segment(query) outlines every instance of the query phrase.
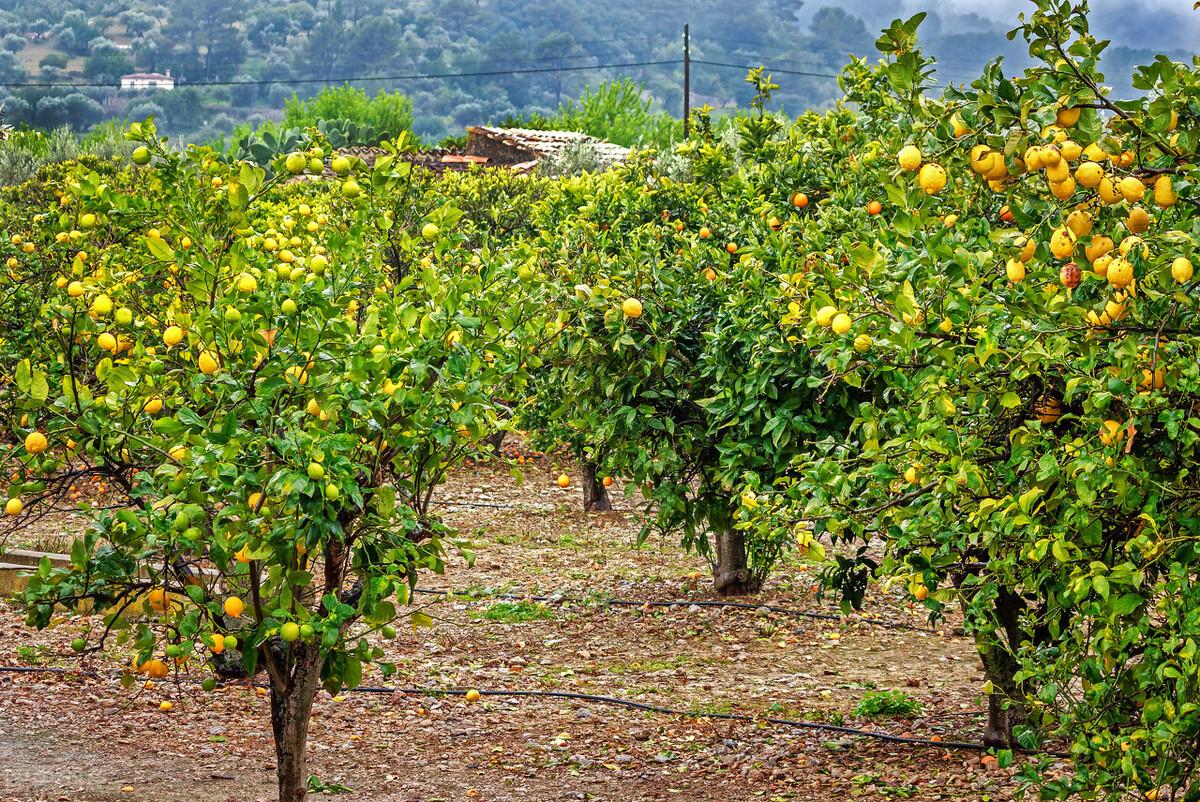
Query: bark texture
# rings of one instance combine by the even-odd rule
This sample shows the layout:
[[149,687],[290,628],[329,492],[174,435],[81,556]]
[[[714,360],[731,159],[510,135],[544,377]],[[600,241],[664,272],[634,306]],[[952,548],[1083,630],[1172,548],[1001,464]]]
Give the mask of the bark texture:
[[713,570],[714,590],[722,596],[738,596],[756,593],[761,589],[761,583],[749,569],[743,532],[732,529],[725,528],[716,531],[714,549],[716,560]]
[[584,510],[589,511],[608,511],[612,509],[610,498],[601,478],[597,474],[596,464],[586,460],[582,466],[583,482]]
[[304,802],[308,792],[307,752],[306,745],[313,701],[321,683],[321,656],[317,646],[295,641],[290,646],[290,657],[294,661],[287,687],[279,688],[272,681],[271,696],[271,716],[276,754],[276,769],[280,802]]

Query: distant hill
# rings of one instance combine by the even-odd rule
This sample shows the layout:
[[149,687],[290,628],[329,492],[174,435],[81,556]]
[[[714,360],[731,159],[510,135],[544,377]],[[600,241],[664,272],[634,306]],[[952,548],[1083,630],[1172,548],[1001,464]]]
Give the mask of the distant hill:
[[[465,125],[553,112],[562,101],[610,77],[631,76],[642,83],[659,107],[678,114],[682,106],[681,43],[683,23],[691,24],[694,66],[692,87],[698,101],[720,107],[749,100],[744,66],[768,64],[781,86],[775,101],[790,112],[826,105],[839,94],[833,78],[851,54],[873,57],[875,32],[885,15],[921,5],[914,1],[885,8],[866,0],[799,3],[786,0],[604,0],[338,0],[334,2],[261,0],[165,0],[158,3],[116,0],[16,0],[0,13],[0,96],[10,120],[45,127],[67,124],[82,130],[108,117],[155,114],[164,130],[193,139],[211,138],[243,123],[276,117],[286,97],[312,95],[324,85],[372,75],[382,79],[355,84],[371,92],[383,88],[403,91],[412,98],[415,132],[426,142],[461,133]],[[1001,54],[1016,65],[1024,62],[1024,43],[1005,39],[1006,25],[973,13],[948,11],[943,2],[922,28],[924,47],[940,58],[942,81],[969,81],[987,58]],[[180,83],[176,92],[120,97],[104,86],[18,86],[22,84],[111,84],[131,70],[170,72]],[[1110,49],[1113,85],[1128,86],[1127,65],[1147,60],[1147,52],[1116,46]],[[1145,30],[1129,40],[1146,42]]]

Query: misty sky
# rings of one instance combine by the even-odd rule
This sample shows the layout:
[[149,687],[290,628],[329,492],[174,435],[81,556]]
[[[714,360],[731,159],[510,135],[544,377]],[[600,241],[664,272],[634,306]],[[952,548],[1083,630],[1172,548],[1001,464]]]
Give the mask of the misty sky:
[[[1200,50],[1200,11],[1193,11],[1193,0],[1090,0],[1089,5],[1093,32],[1118,44],[1155,50],[1183,49],[1192,52]],[[904,16],[923,10],[947,15],[972,13],[994,20],[1006,27],[1015,27],[1018,13],[1033,8],[1030,0],[900,0],[896,2],[881,2],[877,0],[807,0],[800,14],[801,19],[823,5],[840,6],[877,26],[897,16]]]

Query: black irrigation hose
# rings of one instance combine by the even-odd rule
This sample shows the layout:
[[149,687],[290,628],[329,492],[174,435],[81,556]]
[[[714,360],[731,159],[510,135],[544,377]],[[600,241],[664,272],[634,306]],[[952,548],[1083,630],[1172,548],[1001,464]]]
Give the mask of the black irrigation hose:
[[[944,741],[906,736],[825,723],[772,717],[758,717],[746,714],[688,711],[608,696],[562,691],[512,690],[475,690],[480,696],[498,697],[550,698],[590,702],[661,714],[689,718],[772,724],[778,726],[869,738],[883,742],[959,750],[988,751],[992,748],[982,743],[965,741]],[[382,686],[359,686],[345,690],[356,693],[435,697],[464,697],[473,689],[405,688]],[[103,677],[100,673],[52,667],[0,666],[0,672],[74,674],[98,678]],[[1020,750],[1032,754],[1042,754],[1054,757],[1070,757],[1067,753],[1043,750]],[[237,682],[226,682],[221,685],[237,685]],[[258,682],[254,687],[269,687]]]
[[24,666],[0,666],[0,672],[11,673],[50,673],[66,675],[75,675],[86,676],[96,678],[102,678],[102,675],[96,672],[79,669],[74,669],[54,667]]
[[[500,690],[475,690],[480,696],[550,698],[584,701],[661,714],[692,718],[771,724],[780,726],[870,738],[884,742],[949,749],[980,751],[989,751],[994,748],[980,742],[959,741],[944,741],[893,734],[824,723],[773,717],[758,717],[746,714],[687,711],[607,696],[562,691]],[[360,686],[350,690],[354,692],[378,694],[400,694],[412,696],[466,696],[470,689],[396,688],[381,686]],[[1067,753],[1044,750],[1021,750],[1022,752],[1063,758],[1070,757]]]
[[561,596],[529,595],[512,593],[498,593],[477,597],[466,594],[457,594],[450,589],[416,588],[412,591],[421,594],[452,596],[468,601],[490,598],[508,600],[527,600],[539,602],[552,602],[593,603],[601,605],[624,607],[683,607],[694,606],[712,608],[726,608],[746,610],[761,610],[796,617],[827,621],[848,621],[865,623],[891,629],[922,632],[936,632],[933,628],[874,618],[853,618],[830,614],[805,611],[782,607],[741,602],[695,600],[641,601],[607,598],[591,600],[584,598]]

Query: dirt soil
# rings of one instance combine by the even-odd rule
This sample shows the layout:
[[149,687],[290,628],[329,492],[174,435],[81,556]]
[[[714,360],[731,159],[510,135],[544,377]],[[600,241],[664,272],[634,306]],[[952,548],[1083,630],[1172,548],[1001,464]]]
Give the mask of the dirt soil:
[[[404,628],[395,640],[381,642],[399,673],[386,681],[372,668],[363,678],[371,686],[565,691],[612,696],[697,713],[734,713],[808,720],[949,741],[979,741],[983,727],[982,672],[972,643],[951,619],[933,629],[900,589],[872,588],[862,615],[825,621],[748,608],[608,606],[599,599],[708,601],[707,564],[670,542],[652,539],[639,547],[637,499],[614,492],[616,512],[583,513],[577,470],[550,457],[526,467],[522,486],[501,465],[487,464],[462,470],[444,487],[442,512],[479,555],[472,566],[456,556],[444,577],[429,576],[423,587],[468,592],[473,596],[418,595],[414,601],[434,620],[430,628]],[[889,743],[829,732],[636,711],[590,701],[486,695],[481,702],[388,691],[318,697],[309,743],[313,781],[343,799],[395,802],[589,800],[721,800],[731,802],[846,799],[1007,800],[1022,797],[1012,773],[975,752]],[[116,676],[129,655],[113,653],[78,664],[68,642],[94,621],[67,617],[43,633],[27,629],[15,607],[0,605],[0,665],[87,668],[101,676],[0,673],[0,800],[253,802],[275,798],[268,700],[248,684],[205,693],[191,680],[123,687]],[[753,602],[836,616],[832,601],[818,599],[809,567],[790,560]],[[853,712],[865,695],[897,689],[921,704],[916,715],[864,718]],[[499,592],[553,596],[546,604],[494,597]],[[564,491],[552,479],[565,469],[575,481]],[[45,544],[44,524],[31,538]]]

